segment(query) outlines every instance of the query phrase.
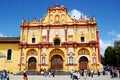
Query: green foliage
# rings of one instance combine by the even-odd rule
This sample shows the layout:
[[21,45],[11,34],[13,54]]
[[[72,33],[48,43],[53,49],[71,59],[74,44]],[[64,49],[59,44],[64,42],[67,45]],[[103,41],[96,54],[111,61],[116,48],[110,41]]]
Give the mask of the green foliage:
[[101,57],[102,61],[102,63],[103,65],[116,66],[120,65],[120,41],[115,41],[114,46],[108,46],[105,51],[104,56],[105,57]]

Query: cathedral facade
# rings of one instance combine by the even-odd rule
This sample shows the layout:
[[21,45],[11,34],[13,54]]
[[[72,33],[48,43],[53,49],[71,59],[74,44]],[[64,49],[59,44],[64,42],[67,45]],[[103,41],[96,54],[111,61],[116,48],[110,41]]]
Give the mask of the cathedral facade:
[[21,71],[25,70],[23,69],[30,70],[34,70],[39,71],[42,69],[47,69],[45,70],[53,69],[57,70],[70,71],[71,69],[75,70],[86,69],[95,70],[99,70],[101,67],[100,47],[99,38],[99,34],[97,24],[95,18],[96,17],[90,18],[89,16],[86,20],[81,16],[79,20],[77,20],[74,18],[72,19],[69,15],[65,6],[56,5],[53,7],[49,7],[47,11],[47,13],[44,19],[38,20],[35,18],[30,22],[26,20],[22,20],[21,27],[20,36],[18,37],[0,37],[0,70],[6,69],[7,70],[14,73]]

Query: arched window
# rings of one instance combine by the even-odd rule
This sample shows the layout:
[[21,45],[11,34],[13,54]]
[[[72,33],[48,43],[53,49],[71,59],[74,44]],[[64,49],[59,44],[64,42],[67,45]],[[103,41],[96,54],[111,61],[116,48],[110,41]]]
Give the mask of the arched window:
[[60,40],[59,39],[55,39],[54,42],[54,46],[60,46]]
[[62,19],[63,21],[65,17],[65,15],[64,14],[61,15]]
[[62,24],[66,23],[65,22],[64,18],[65,18],[64,14],[61,15],[62,20]]
[[57,15],[55,17],[55,22],[59,22],[60,17],[61,16]]
[[8,49],[7,54],[7,60],[11,60],[12,54],[12,50],[10,49]]
[[43,65],[46,64],[46,58],[44,57],[42,57],[42,63]]
[[83,42],[85,42],[85,38],[82,36],[81,38],[80,36],[80,41]]
[[73,58],[72,56],[68,58],[68,63],[69,65],[73,65],[74,63],[74,56]]
[[34,38],[32,38],[32,43],[35,43],[36,39]]

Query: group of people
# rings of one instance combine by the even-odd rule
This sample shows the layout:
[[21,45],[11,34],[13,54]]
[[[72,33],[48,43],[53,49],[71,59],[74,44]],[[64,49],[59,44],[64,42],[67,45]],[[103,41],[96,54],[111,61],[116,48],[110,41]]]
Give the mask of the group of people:
[[110,67],[109,71],[110,73],[111,78],[118,77],[118,75],[120,79],[120,67],[118,68]]
[[80,78],[80,76],[85,77],[89,76],[87,77],[93,77],[94,74],[100,76],[101,74],[106,75],[107,73],[107,76],[109,72],[111,77],[111,78],[118,77],[120,78],[120,67],[116,69],[117,68],[112,67],[109,69],[110,70],[106,72],[104,69],[101,73],[99,70],[95,71],[96,70],[86,70],[86,69],[75,71],[77,70],[71,70],[71,79],[74,80],[79,80]]
[[9,70],[8,72],[5,70],[3,70],[1,74],[1,80],[9,80]]
[[[90,76],[89,77],[91,76],[92,78],[94,74],[94,70],[89,70],[83,69],[81,70],[77,70],[79,71],[73,70],[71,70],[71,79],[74,80],[79,80],[81,76],[84,77]],[[100,71],[97,71],[97,75],[100,76]]]
[[50,78],[51,76],[54,77],[55,75],[55,70],[48,70],[48,72],[45,68],[44,70],[39,71],[41,72],[41,76],[42,75],[45,77],[47,77],[47,74]]

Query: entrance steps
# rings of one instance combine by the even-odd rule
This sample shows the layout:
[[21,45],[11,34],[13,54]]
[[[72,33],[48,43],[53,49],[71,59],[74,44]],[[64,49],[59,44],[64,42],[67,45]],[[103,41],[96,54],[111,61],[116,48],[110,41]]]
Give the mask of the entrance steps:
[[63,71],[59,70],[56,70],[55,73],[55,75],[70,75],[70,72]]
[[[27,70],[26,73],[28,75],[40,75],[40,72],[35,70]],[[15,75],[23,75],[23,71],[19,72]]]
[[[41,75],[39,71],[31,70],[29,70],[25,72],[27,73],[25,74],[30,75]],[[55,70],[55,75],[70,75],[70,72],[67,72],[59,70]],[[23,75],[23,71],[19,72],[16,74],[14,75]],[[48,75],[48,70],[47,73]]]

